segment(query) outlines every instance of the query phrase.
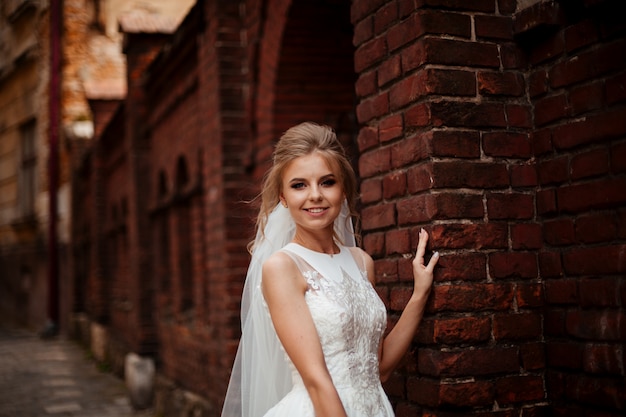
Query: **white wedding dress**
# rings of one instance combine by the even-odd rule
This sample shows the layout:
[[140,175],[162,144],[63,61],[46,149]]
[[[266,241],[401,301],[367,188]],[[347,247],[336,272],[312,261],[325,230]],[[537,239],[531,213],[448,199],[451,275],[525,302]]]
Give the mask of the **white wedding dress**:
[[[386,326],[386,308],[368,280],[362,257],[358,252],[347,247],[340,247],[340,253],[333,256],[313,251],[291,242],[282,249],[294,259],[308,285],[305,297],[319,336],[328,370],[349,417],[393,417],[393,410],[380,382],[378,359],[378,351]],[[313,406],[300,376],[294,366],[289,361],[292,371],[293,389],[266,413],[264,417],[315,417]]]

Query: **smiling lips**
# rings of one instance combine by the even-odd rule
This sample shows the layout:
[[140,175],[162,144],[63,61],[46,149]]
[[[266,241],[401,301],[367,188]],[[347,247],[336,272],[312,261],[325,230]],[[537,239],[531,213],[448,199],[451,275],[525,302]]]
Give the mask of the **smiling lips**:
[[309,208],[304,210],[307,211],[313,214],[317,214],[321,213],[327,209],[325,208]]

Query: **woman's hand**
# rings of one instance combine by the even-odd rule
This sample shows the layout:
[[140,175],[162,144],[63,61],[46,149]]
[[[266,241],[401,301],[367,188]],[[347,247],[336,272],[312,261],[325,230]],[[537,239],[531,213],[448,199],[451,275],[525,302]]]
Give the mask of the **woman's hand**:
[[426,298],[429,294],[432,287],[433,279],[433,270],[439,259],[439,253],[435,252],[426,265],[424,264],[425,260],[424,256],[429,237],[428,233],[422,228],[419,233],[419,240],[415,257],[412,263],[414,279],[414,295],[420,298]]

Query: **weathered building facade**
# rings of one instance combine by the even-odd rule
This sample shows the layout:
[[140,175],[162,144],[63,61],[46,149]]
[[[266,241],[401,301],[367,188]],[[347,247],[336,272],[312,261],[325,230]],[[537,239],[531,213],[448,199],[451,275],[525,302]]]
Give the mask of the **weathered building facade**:
[[93,135],[93,123],[88,98],[104,106],[125,97],[125,58],[121,49],[122,36],[118,29],[118,17],[140,14],[157,14],[166,17],[173,31],[192,4],[192,0],[177,1],[161,0],[149,2],[102,0],[67,0],[61,1],[7,0],[0,3],[0,314],[2,319],[41,330],[50,320],[55,327],[68,322],[73,302],[73,283],[69,280],[72,258],[68,253],[71,223],[71,158]]
[[352,153],[360,179],[363,246],[376,259],[377,289],[388,308],[391,327],[410,293],[412,252],[421,226],[432,232],[432,244],[442,255],[427,313],[412,350],[385,387],[399,416],[454,416],[622,415],[626,409],[625,365],[626,131],[626,26],[617,12],[619,1],[411,0],[253,0],[231,1],[200,0],[172,34],[154,18],[137,24],[121,21],[127,65],[127,96],[119,103],[91,100],[97,135],[77,161],[73,174],[72,276],[78,332],[89,339],[105,336],[101,355],[121,373],[123,355],[130,351],[155,358],[159,369],[157,408],[166,415],[182,415],[194,408],[205,415],[218,415],[239,338],[239,300],[248,259],[246,244],[251,238],[255,196],[277,136],[288,127],[305,119],[333,125]]

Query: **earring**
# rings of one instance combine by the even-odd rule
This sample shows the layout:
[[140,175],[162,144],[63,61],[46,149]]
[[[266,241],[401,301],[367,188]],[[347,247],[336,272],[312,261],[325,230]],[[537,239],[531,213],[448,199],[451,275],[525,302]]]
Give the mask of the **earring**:
[[285,208],[289,208],[288,207],[287,203],[283,201],[282,204]]

